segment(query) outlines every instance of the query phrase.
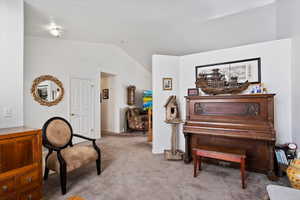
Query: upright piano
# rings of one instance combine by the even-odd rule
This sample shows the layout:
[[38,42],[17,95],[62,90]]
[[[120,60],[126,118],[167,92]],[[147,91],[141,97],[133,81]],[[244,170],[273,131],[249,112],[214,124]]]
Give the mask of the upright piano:
[[246,166],[248,170],[267,174],[270,180],[275,179],[274,170],[274,149],[276,138],[274,127],[274,98],[275,94],[253,94],[249,95],[234,95],[212,96],[192,96],[186,97],[186,121],[183,128],[185,139],[185,155],[184,160],[186,164],[192,161],[191,149],[200,146],[221,146],[227,148],[237,148],[246,150]]

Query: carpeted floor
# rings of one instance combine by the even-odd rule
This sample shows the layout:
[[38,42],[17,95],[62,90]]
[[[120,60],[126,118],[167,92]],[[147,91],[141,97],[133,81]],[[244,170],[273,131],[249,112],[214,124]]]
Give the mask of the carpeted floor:
[[61,194],[58,175],[54,174],[50,175],[48,180],[44,184],[44,200],[65,200],[69,197],[74,196],[80,196],[88,200],[208,200],[254,200],[263,199],[266,194],[265,186],[269,184],[289,185],[286,177],[275,183],[269,181],[265,175],[254,173],[247,173],[247,187],[245,190],[241,189],[239,170],[213,165],[203,164],[203,169],[200,173],[197,178],[193,178],[193,164],[186,165],[182,161],[178,162],[164,160],[162,155],[153,155],[151,152],[151,146],[147,144],[145,137],[126,137],[106,136],[97,143],[101,146],[103,158],[103,173],[99,176],[96,175],[96,167],[94,163],[70,173],[68,176],[67,194],[63,196]]

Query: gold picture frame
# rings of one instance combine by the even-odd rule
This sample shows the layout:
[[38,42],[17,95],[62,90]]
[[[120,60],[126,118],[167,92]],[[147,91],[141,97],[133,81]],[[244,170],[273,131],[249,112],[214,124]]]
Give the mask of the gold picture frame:
[[169,91],[173,89],[173,87],[172,78],[163,78],[162,83],[163,90],[169,90]]
[[109,89],[103,89],[102,91],[103,95],[103,99],[105,99],[105,100],[109,99]]

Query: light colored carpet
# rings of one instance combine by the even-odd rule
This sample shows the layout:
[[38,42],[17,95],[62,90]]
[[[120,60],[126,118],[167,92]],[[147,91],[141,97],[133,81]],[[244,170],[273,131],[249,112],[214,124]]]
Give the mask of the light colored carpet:
[[97,177],[95,163],[92,163],[86,167],[77,170],[68,174],[67,194],[63,196],[61,194],[58,175],[54,174],[50,175],[48,180],[44,184],[44,200],[64,200],[72,196],[79,196],[89,200],[208,200],[254,200],[263,199],[266,195],[266,185],[271,184],[288,185],[286,177],[277,182],[270,182],[265,175],[254,173],[247,173],[247,187],[245,190],[241,189],[240,176],[240,170],[213,165],[203,164],[203,169],[199,174],[197,178],[193,178],[193,165],[175,161],[165,161],[162,155],[153,155],[151,152],[151,146],[147,144],[145,137],[128,137],[106,136],[97,143],[101,146],[103,158],[103,171],[101,175]]

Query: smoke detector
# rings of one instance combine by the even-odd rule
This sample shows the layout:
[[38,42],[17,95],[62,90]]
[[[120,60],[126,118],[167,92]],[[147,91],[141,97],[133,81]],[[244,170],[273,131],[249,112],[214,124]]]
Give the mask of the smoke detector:
[[47,29],[48,29],[49,33],[53,36],[58,38],[62,36],[63,30],[61,26],[59,26],[53,22],[51,23],[50,24]]

